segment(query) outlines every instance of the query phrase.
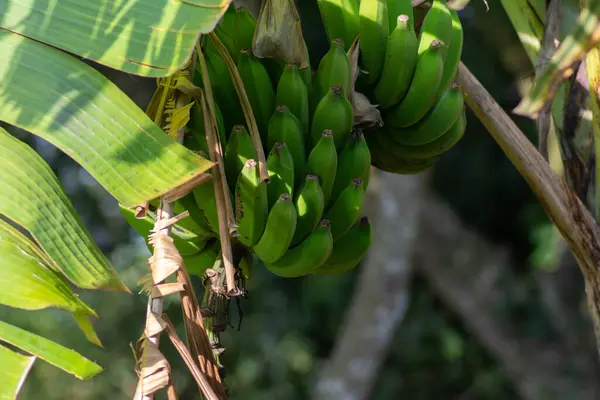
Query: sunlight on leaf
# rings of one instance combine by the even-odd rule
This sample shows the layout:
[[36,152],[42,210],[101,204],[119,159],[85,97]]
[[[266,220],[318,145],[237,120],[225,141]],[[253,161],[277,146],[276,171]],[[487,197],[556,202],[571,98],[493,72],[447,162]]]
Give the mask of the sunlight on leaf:
[[45,261],[50,262],[76,285],[86,288],[102,288],[128,291],[93,240],[90,234],[83,226],[71,203],[51,169],[35,151],[0,128],[0,158],[3,162],[3,166],[0,170],[0,214],[15,222],[28,231],[48,256]]
[[81,165],[121,204],[132,207],[162,195],[187,182],[192,182],[212,166],[211,162],[198,156],[169,137],[115,85],[99,72],[75,58],[48,46],[6,31],[0,31],[0,119],[29,131],[53,144]]
[[0,321],[0,342],[6,342],[55,366],[73,375],[79,379],[88,379],[96,375],[103,370],[100,366],[84,357],[78,353],[54,342],[10,324]]
[[212,31],[232,0],[187,0],[183,1],[163,0],[119,0],[0,0],[0,27],[48,44],[128,73],[156,77],[169,75],[179,70],[190,57],[196,41],[200,34]]
[[0,370],[0,399],[16,399],[29,372],[36,358],[31,356],[20,354],[4,346],[0,345],[0,365],[4,366]]

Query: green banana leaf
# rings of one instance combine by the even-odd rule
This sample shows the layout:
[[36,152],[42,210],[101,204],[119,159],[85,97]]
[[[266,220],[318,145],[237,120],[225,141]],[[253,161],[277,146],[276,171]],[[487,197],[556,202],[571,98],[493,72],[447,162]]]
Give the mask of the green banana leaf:
[[0,399],[16,399],[19,392],[26,377],[34,363],[36,358],[18,353],[4,346],[0,345],[0,363],[4,368],[0,369]]
[[232,0],[120,0],[0,0],[0,27],[19,34],[129,73],[154,77],[168,76],[182,68],[190,56],[200,34],[212,31]]
[[[73,375],[79,379],[88,379],[96,375],[102,371],[101,367],[78,353],[59,344],[0,320],[0,342],[5,342],[45,361],[64,371]],[[12,369],[14,365],[2,363],[2,370]],[[0,387],[2,383],[2,373],[0,373]]]
[[52,261],[52,265],[59,270],[73,283],[83,288],[102,288],[118,290],[128,290],[104,256],[82,224],[71,203],[50,168],[35,151],[0,128],[0,159],[2,163],[0,170],[0,214],[27,230]]
[[211,162],[198,156],[166,135],[147,115],[115,85],[99,72],[68,54],[22,36],[0,30],[0,115],[0,119],[29,131],[52,143],[80,164],[121,204],[131,207],[159,196],[195,178],[212,166]]
[[95,316],[95,314],[80,298],[76,296],[61,276],[52,270],[36,257],[23,251],[18,245],[9,241],[0,240],[0,304],[28,310],[36,310],[51,307],[58,307],[72,312],[84,311]]

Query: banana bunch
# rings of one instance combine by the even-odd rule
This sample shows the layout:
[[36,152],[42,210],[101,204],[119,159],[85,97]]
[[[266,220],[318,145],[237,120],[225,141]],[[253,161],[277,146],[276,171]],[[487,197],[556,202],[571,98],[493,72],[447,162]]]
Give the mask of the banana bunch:
[[[320,62],[315,76],[308,70],[273,59],[259,59],[252,53],[250,41],[257,23],[245,8],[231,6],[215,31],[235,62],[259,129],[269,175],[269,183],[260,180],[257,154],[227,67],[209,38],[201,44],[214,97],[219,137],[223,148],[224,167],[235,216],[234,246],[246,249],[262,260],[270,272],[282,277],[297,277],[309,274],[331,274],[345,272],[355,267],[365,255],[371,243],[371,228],[369,220],[360,213],[369,179],[371,156],[365,137],[361,131],[353,129],[354,114],[349,99],[351,73],[349,60],[342,40],[332,40],[330,49]],[[191,194],[177,201],[174,206],[190,211],[190,217],[174,224],[174,238],[187,266],[194,261],[187,258],[206,252],[210,253],[193,270],[203,270],[218,254],[218,218],[213,184],[209,182],[196,187]],[[183,145],[205,156],[208,151],[204,129],[204,120],[200,109],[194,104],[190,118],[189,131]],[[197,64],[193,83],[202,87],[201,73]],[[192,233],[198,242],[194,251],[186,249],[193,244]],[[191,235],[180,237],[178,232],[184,230]]]
[[323,21],[328,35],[337,34],[347,41],[359,38],[360,55],[359,62],[360,71],[356,85],[382,111],[383,127],[379,127],[366,135],[374,166],[389,172],[401,174],[418,173],[434,165],[441,155],[455,145],[463,136],[466,126],[464,99],[460,87],[454,82],[462,52],[463,30],[457,12],[448,8],[445,0],[434,0],[422,19],[417,22],[415,15],[423,9],[412,9],[411,0],[363,0],[359,2],[352,0],[318,0]]

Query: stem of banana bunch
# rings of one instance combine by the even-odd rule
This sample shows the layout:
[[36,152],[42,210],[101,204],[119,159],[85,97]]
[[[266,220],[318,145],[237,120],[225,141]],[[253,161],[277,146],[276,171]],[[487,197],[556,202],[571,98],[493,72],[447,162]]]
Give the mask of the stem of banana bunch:
[[223,262],[225,268],[227,291],[229,296],[236,296],[242,293],[237,287],[235,279],[235,269],[233,263],[232,242],[231,244],[230,228],[235,225],[235,220],[233,214],[233,209],[231,203],[231,198],[224,168],[223,155],[223,149],[218,135],[212,90],[205,59],[199,44],[197,42],[196,49],[204,84],[204,88],[200,100],[201,111],[204,116],[204,127],[211,160],[217,164],[213,168],[215,194],[217,210],[219,216],[218,220]]
[[600,274],[598,266],[600,259],[600,235],[595,220],[586,207],[564,181],[554,173],[547,162],[518,127],[481,84],[461,61],[459,68],[458,80],[463,90],[467,104],[487,129],[518,171],[522,175],[565,240],[576,259],[584,277],[588,306],[593,318],[598,351],[600,352]]
[[257,124],[243,82],[235,64],[228,51],[219,38],[213,31],[209,35],[220,55],[226,63],[235,88],[248,126],[248,130],[251,135],[256,153],[260,173],[260,177],[263,182],[269,182],[269,176],[266,164],[266,160]]
[[[170,237],[171,229],[171,223],[165,226],[165,222],[175,216],[174,215],[173,202],[167,201],[163,198],[161,198],[154,227],[156,234],[163,234]],[[162,296],[158,297],[154,297],[150,296],[148,306],[145,328],[145,332],[150,331],[153,319],[149,315],[161,316],[163,312],[163,308],[164,300]],[[146,339],[158,347],[159,345],[161,330],[155,334]],[[177,96],[175,107],[184,106],[186,102],[184,96]],[[177,132],[177,141],[182,144],[185,127]],[[154,394],[146,394],[142,393],[142,400],[154,400]],[[153,260],[152,265],[155,264],[157,256],[157,249],[155,246],[153,254]],[[154,286],[164,283],[164,280],[159,282],[153,282]],[[139,378],[144,380],[144,377]]]

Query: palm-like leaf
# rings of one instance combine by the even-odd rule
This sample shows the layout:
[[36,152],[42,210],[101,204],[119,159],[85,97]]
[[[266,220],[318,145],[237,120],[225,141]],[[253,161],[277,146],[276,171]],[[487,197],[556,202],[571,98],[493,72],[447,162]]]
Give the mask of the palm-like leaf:
[[[183,67],[189,58],[201,32],[210,32],[231,2],[227,0],[119,0],[0,0],[0,120],[22,128],[49,141],[81,165],[121,204],[130,207],[156,198],[194,180],[212,166],[211,162],[196,155],[169,137],[115,85],[92,67],[63,51],[67,51],[129,73],[154,77],[171,75]],[[88,317],[96,314],[74,294],[68,282],[83,288],[127,289],[85,229],[61,186],[47,164],[28,146],[0,128],[0,304],[27,309],[58,307],[69,311],[90,341],[100,344]],[[14,398],[35,358],[41,358],[81,379],[90,378],[101,371],[100,367],[73,351],[34,334],[0,321],[0,342],[8,343],[35,357],[19,354],[0,344],[0,398]],[[16,229],[15,225],[28,232],[29,236]]]
[[182,67],[189,58],[200,33],[210,33],[232,0],[76,0],[0,0],[0,28],[40,41],[111,67],[135,74],[155,77],[171,75]]

